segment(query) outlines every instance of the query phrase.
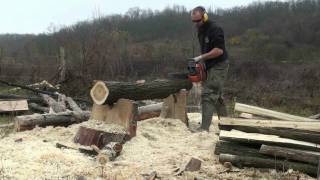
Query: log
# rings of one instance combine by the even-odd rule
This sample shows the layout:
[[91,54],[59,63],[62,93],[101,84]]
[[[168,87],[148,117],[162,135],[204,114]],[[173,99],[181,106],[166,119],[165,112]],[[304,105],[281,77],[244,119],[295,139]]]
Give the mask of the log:
[[77,104],[71,97],[67,97],[66,100],[68,104],[73,111],[81,112],[82,110]]
[[[58,94],[54,92],[45,91],[32,88],[24,85],[16,84],[8,82],[1,80],[0,79],[0,83],[10,86],[16,87],[20,87],[20,88],[34,92],[40,94],[44,94],[49,95],[56,98],[58,97]],[[89,101],[84,99],[77,98],[73,98],[75,101],[82,102],[89,104],[93,104]]]
[[152,118],[157,117],[161,116],[160,115],[161,109],[163,105],[163,102],[160,103],[152,104],[144,106],[138,107],[138,114],[137,121],[139,121]]
[[270,155],[274,157],[282,157],[288,160],[294,160],[308,163],[313,165],[317,165],[320,157],[320,153],[310,151],[306,151],[288,148],[273,146],[266,145],[262,145],[259,152],[266,155]]
[[271,120],[251,119],[231,118],[229,118],[221,117],[219,123],[221,125],[240,126],[259,127],[279,128],[287,128],[294,129],[307,130],[315,132],[320,132],[320,121],[304,122],[306,121],[292,121],[292,122],[277,120]]
[[57,103],[58,103],[60,107],[63,107],[61,108],[66,110],[67,109],[66,106],[66,101],[67,97],[63,94],[58,93],[58,99]]
[[30,109],[42,112],[47,113],[49,112],[49,108],[48,107],[44,107],[39,105],[35,103],[29,103],[29,105]]
[[44,98],[37,97],[27,96],[23,96],[11,94],[0,94],[0,99],[7,100],[20,100],[25,99],[29,102],[43,104],[46,102],[42,99]]
[[36,114],[30,115],[18,116],[14,118],[15,124],[15,130],[18,131],[30,130],[37,126],[43,127],[50,126],[67,126],[71,124],[83,122],[88,120],[90,116],[90,112],[88,111],[84,111],[80,113],[79,112],[67,111],[69,112],[64,112],[53,114]]
[[161,112],[161,109],[163,105],[163,102],[159,102],[161,103],[152,104],[144,106],[138,107],[138,114],[141,114],[151,112]]
[[28,110],[28,105],[27,100],[16,100],[14,101],[0,101],[0,112],[5,112],[20,111],[24,111]]
[[106,146],[101,149],[95,145],[92,145],[93,149],[98,153],[97,160],[102,164],[104,164],[100,162],[109,161],[114,161],[120,154],[122,150],[122,144],[118,142],[111,142],[106,145]]
[[259,127],[239,126],[233,126],[225,125],[220,125],[220,127],[222,126],[224,130],[225,129],[233,129],[241,131],[248,133],[257,133],[269,135],[276,135],[280,137],[286,138],[303,141],[315,143],[319,143],[320,141],[320,133],[304,130],[295,130],[287,128],[269,128]]
[[230,154],[242,156],[246,156],[263,157],[268,157],[264,155],[259,153],[259,149],[243,145],[243,144],[233,142],[225,141],[218,141],[216,144],[214,153],[217,155],[222,154]]
[[311,116],[308,118],[315,119],[320,119],[320,114],[316,114],[316,115]]
[[267,117],[279,119],[289,121],[320,121],[312,119],[298,116],[292,115],[285,113],[278,112],[262,108],[254,106],[246,105],[247,104],[236,103],[235,106],[235,111],[237,111],[249,113],[257,115],[265,116]]
[[320,152],[320,145],[318,144],[301,141],[294,140],[285,138],[281,138],[278,136],[272,135],[268,135],[253,133],[247,133],[239,131],[234,130],[230,131],[226,131],[222,130],[221,132],[220,130],[220,137],[219,135],[220,140],[221,140],[244,143],[248,144],[252,143],[253,144],[260,144],[275,145],[283,147],[287,147],[300,149],[314,151]]
[[62,102],[57,102],[56,100],[49,96],[45,94],[41,94],[42,97],[49,106],[53,111],[55,113],[63,112],[67,110],[66,109],[65,104],[61,103]]
[[117,101],[120,98],[133,100],[138,101],[136,100],[157,99],[164,99],[170,95],[178,92],[182,89],[188,90],[192,88],[192,83],[188,80],[154,80],[156,81],[142,83],[120,82],[97,81],[91,90],[90,94],[94,102],[99,105],[106,104],[110,105]]
[[219,157],[219,161],[222,163],[229,162],[236,166],[240,168],[245,167],[265,168],[269,168],[273,169],[275,168],[279,170],[286,170],[290,169],[297,170],[301,172],[303,172],[312,176],[316,176],[317,174],[317,167],[309,164],[300,163],[281,160],[277,160],[258,157],[242,156],[241,156],[226,154],[220,154]]

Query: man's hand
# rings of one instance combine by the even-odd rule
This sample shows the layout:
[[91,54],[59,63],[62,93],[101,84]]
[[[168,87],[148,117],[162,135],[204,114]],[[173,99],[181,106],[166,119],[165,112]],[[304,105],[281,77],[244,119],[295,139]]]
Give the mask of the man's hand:
[[200,56],[199,56],[192,58],[195,62],[199,62],[199,61],[203,60],[203,58],[201,54]]

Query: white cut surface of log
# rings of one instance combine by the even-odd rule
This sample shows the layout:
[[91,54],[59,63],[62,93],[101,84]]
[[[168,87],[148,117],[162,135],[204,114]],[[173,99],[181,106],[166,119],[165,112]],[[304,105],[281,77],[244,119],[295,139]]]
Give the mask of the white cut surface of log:
[[96,81],[95,85],[93,87],[90,91],[90,95],[95,103],[98,105],[102,105],[106,100],[109,94],[109,89],[108,89],[103,81]]

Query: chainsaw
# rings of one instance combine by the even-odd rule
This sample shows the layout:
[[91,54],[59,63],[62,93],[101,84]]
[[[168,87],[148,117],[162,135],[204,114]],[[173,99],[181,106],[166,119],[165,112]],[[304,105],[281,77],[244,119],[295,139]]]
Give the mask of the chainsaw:
[[207,76],[206,71],[206,67],[204,62],[200,61],[197,62],[193,59],[189,59],[188,62],[188,79],[193,82],[200,82],[206,80]]

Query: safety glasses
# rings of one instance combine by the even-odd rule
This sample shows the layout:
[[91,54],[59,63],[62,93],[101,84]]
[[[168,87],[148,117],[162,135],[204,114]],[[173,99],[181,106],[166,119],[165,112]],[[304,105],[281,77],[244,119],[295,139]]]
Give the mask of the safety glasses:
[[192,20],[193,23],[198,23],[202,21],[202,19],[197,19],[199,20]]

